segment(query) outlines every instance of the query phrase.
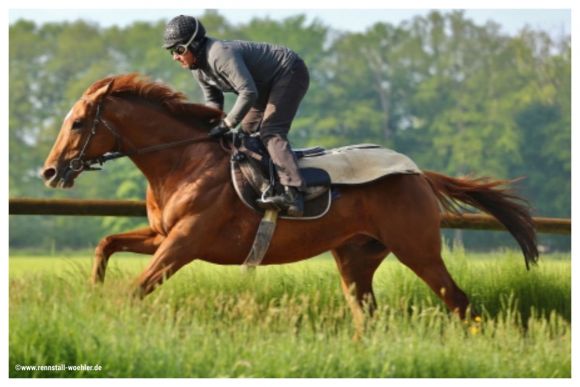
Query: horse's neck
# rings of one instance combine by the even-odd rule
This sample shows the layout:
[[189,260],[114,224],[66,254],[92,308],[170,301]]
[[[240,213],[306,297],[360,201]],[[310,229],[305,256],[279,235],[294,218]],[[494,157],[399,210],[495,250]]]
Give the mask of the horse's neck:
[[183,178],[194,179],[198,176],[206,175],[208,166],[214,168],[221,164],[227,156],[216,142],[203,141],[184,145],[169,146],[165,149],[140,154],[136,151],[163,144],[170,144],[189,139],[202,138],[207,135],[203,131],[191,128],[182,122],[152,109],[145,110],[145,107],[126,109],[135,113],[132,117],[124,116],[124,122],[119,124],[121,136],[124,140],[122,150],[130,154],[130,158],[146,177],[152,189],[156,192],[171,191],[172,187],[168,186],[167,181],[176,182]]
[[129,156],[134,164],[140,169],[147,179],[151,187],[156,191],[163,189],[173,190],[167,186],[169,181],[178,182],[185,179],[189,181],[201,180],[203,176],[207,175],[208,168],[211,169],[215,168],[222,164],[225,155],[224,152],[218,149],[219,145],[215,143],[195,143],[197,144],[184,145],[144,154]]

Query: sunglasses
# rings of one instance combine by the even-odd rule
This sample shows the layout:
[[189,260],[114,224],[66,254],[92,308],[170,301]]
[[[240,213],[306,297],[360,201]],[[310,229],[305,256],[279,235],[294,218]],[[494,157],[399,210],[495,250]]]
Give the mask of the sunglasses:
[[180,56],[186,54],[189,49],[189,46],[193,41],[197,34],[199,27],[199,23],[200,22],[196,23],[196,27],[194,32],[189,40],[189,41],[184,44],[179,44],[169,49],[169,51],[171,55],[176,54]]

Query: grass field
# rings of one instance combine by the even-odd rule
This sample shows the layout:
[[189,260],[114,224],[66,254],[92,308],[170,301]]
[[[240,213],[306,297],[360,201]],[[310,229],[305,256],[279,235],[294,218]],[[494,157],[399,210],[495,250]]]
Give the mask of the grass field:
[[[16,378],[29,377],[548,377],[569,378],[571,373],[571,267],[569,255],[543,257],[538,266],[527,272],[522,258],[515,250],[489,254],[473,254],[457,250],[445,253],[448,268],[483,316],[482,323],[464,322],[449,314],[428,288],[391,255],[375,275],[375,289],[380,309],[369,322],[364,338],[358,342],[353,342],[354,327],[339,285],[339,277],[333,260],[326,256],[290,265],[259,268],[254,274],[244,273],[237,267],[224,267],[201,262],[193,262],[142,302],[128,297],[133,280],[148,260],[124,254],[112,257],[105,286],[92,288],[87,281],[91,263],[89,254],[73,254],[64,258],[10,256],[9,305],[9,375]],[[26,370],[24,366],[54,366],[52,370]],[[85,370],[58,370],[58,366],[79,366]],[[98,366],[99,370],[86,370],[87,366]]]

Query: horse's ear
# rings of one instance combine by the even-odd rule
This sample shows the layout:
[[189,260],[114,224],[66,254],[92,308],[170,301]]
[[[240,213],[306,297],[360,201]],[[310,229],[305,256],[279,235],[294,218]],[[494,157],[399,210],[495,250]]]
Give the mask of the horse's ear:
[[99,101],[107,95],[111,89],[114,81],[110,81],[92,93],[91,96],[94,101]]

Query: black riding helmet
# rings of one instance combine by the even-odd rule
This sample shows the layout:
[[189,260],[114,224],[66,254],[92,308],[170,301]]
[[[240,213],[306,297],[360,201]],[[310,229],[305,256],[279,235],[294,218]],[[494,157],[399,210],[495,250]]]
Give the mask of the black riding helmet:
[[179,45],[185,45],[195,53],[198,51],[206,36],[206,30],[200,21],[196,18],[191,16],[180,15],[170,20],[166,26],[164,34],[164,42],[163,47],[167,49],[171,49]]

